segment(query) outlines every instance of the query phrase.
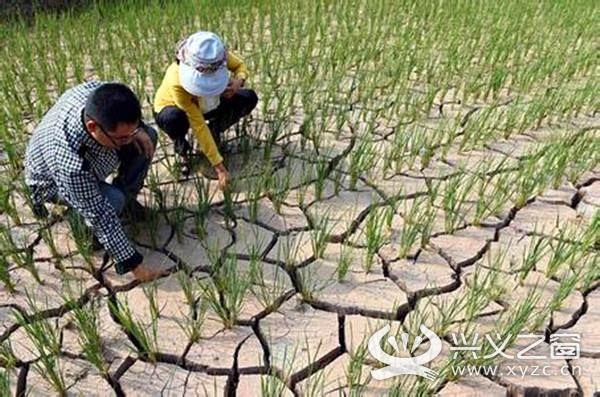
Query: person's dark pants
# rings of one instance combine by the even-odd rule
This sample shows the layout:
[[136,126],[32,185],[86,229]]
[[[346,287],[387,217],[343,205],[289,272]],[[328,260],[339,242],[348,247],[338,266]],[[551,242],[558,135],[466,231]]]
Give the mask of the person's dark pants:
[[[99,183],[99,188],[102,195],[106,197],[109,202],[113,207],[118,215],[121,215],[128,204],[135,200],[142,187],[152,160],[147,158],[144,154],[139,152],[136,146],[132,143],[117,149],[117,153],[120,163],[117,175],[111,184],[101,181]],[[145,125],[145,128],[155,147],[157,143],[157,131],[152,127]],[[49,201],[55,204],[70,206],[61,196],[53,198]]]
[[[222,134],[230,127],[249,114],[256,107],[258,100],[256,93],[250,89],[240,89],[230,98],[221,98],[219,106],[215,109],[203,115],[204,116],[216,144],[220,145]],[[156,123],[170,138],[173,141],[175,153],[185,156],[189,154],[191,147],[186,138],[190,125],[186,113],[181,109],[175,106],[167,106],[158,113],[154,115]]]

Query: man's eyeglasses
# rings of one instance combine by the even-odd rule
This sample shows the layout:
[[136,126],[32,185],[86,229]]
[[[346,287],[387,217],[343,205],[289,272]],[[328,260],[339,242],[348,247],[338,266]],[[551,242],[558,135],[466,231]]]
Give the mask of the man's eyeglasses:
[[129,134],[125,136],[119,137],[115,137],[111,136],[99,122],[93,119],[92,119],[96,124],[102,132],[110,141],[114,146],[119,147],[130,142],[132,138],[134,138],[139,132],[143,130],[143,126],[139,125],[134,131]]

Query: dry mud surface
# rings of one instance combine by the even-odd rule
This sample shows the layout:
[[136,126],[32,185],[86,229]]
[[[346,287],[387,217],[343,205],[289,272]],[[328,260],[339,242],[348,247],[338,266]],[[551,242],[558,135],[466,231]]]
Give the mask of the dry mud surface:
[[[34,296],[39,315],[61,332],[60,368],[70,395],[260,395],[268,385],[273,395],[358,395],[379,396],[403,385],[407,391],[417,378],[410,375],[381,381],[372,378],[369,371],[378,364],[367,352],[362,363],[358,359],[369,337],[388,323],[399,334],[404,329],[414,335],[420,322],[434,330],[451,302],[465,294],[470,277],[489,268],[488,254],[507,247],[500,274],[504,290],[470,322],[481,335],[490,330],[504,311],[529,299],[529,290],[541,290],[540,308],[547,305],[562,282],[560,274],[547,278],[543,258],[523,281],[515,280],[513,269],[520,267],[521,252],[534,236],[556,237],[561,225],[584,229],[600,204],[600,169],[585,173],[577,184],[561,186],[531,198],[523,208],[506,208],[502,217],[492,217],[476,227],[468,215],[453,233],[444,233],[444,212],[435,213],[432,236],[425,248],[413,247],[406,258],[397,257],[403,222],[403,204],[385,228],[387,236],[366,270],[367,220],[369,212],[397,197],[407,204],[426,193],[427,181],[447,179],[460,164],[475,164],[482,158],[505,158],[507,167],[518,162],[533,142],[543,142],[544,134],[535,131],[468,152],[450,152],[445,159],[434,156],[427,168],[406,170],[386,176],[376,168],[355,184],[349,182],[345,157],[358,141],[347,131],[338,138],[325,134],[317,157],[309,144],[303,145],[296,125],[291,132],[274,146],[266,169],[260,137],[253,137],[250,148],[243,149],[239,139],[232,138],[228,160],[235,181],[231,206],[212,181],[208,187],[212,197],[203,235],[198,235],[193,211],[197,211],[198,194],[193,180],[176,180],[168,168],[172,151],[163,135],[151,172],[158,182],[163,196],[151,206],[164,208],[152,226],[139,224],[128,229],[149,264],[173,271],[150,287],[137,284],[130,275],[118,276],[101,251],[94,254],[94,273],[77,252],[66,221],[59,218],[51,228],[59,258],[40,235],[41,226],[31,214],[23,213],[23,225],[14,229],[14,237],[33,254],[43,283],[37,283],[29,272],[15,266],[11,271],[17,292],[0,291],[0,340],[14,351],[17,363],[10,376],[13,392],[44,396],[51,387],[35,370],[41,353],[15,319],[15,310],[33,322],[25,291]],[[541,335],[560,332],[581,334],[581,352],[579,360],[548,360],[552,373],[564,365],[581,366],[581,373],[573,376],[468,376],[438,385],[434,393],[441,396],[518,395],[591,395],[600,388],[600,292],[593,287],[575,289],[537,330]],[[243,297],[235,322],[226,328],[215,309],[198,298],[194,307],[202,307],[202,325],[195,341],[185,330],[194,316],[182,288],[181,273],[186,271],[195,282],[206,284],[215,274],[215,264],[231,263],[237,276],[254,280]],[[103,378],[87,359],[78,342],[80,332],[74,325],[64,299],[66,279],[78,304],[98,307],[100,335],[109,376]],[[129,333],[109,311],[109,302],[127,302],[134,316],[150,330],[152,301],[147,296],[153,296],[160,314],[154,325],[157,331],[157,352],[153,358],[136,353],[136,336]],[[290,190],[278,197],[261,197],[255,209],[249,204],[254,180],[268,173],[290,179]],[[429,364],[439,370],[451,353],[451,333],[463,329],[465,314],[457,313],[445,334],[441,356]],[[329,241],[321,255],[316,255],[311,240],[323,217],[328,218]],[[582,125],[592,129],[600,127],[599,119],[581,118],[564,130],[567,135]],[[315,158],[327,158],[325,184],[317,186]],[[346,262],[349,270],[341,282],[336,275],[340,261]],[[548,339],[536,347],[536,352],[549,352]],[[147,187],[140,196],[140,201],[154,197]],[[433,117],[424,124],[435,125],[440,119]],[[389,145],[383,130],[380,145]],[[519,365],[504,358],[500,365]],[[250,123],[262,123],[259,112]],[[519,351],[518,343],[506,352]]]

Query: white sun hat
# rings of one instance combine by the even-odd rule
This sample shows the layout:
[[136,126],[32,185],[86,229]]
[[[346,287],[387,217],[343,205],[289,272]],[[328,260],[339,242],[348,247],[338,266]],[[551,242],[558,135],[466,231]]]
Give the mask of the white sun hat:
[[180,61],[179,66],[179,75],[180,83],[186,91],[193,95],[202,97],[215,96],[222,94],[229,82],[229,72],[227,68],[227,51],[221,39],[215,34],[211,32],[200,31],[182,40],[178,45],[177,57]]

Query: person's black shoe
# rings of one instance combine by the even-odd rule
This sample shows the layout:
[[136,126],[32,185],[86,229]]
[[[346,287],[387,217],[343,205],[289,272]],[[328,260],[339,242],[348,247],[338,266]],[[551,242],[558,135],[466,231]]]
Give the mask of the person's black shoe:
[[99,241],[97,237],[95,235],[92,237],[92,241],[91,246],[92,252],[96,252],[101,250],[104,249],[104,248],[103,244]]
[[42,204],[35,204],[32,209],[34,214],[37,219],[47,219],[50,215],[46,207]]

